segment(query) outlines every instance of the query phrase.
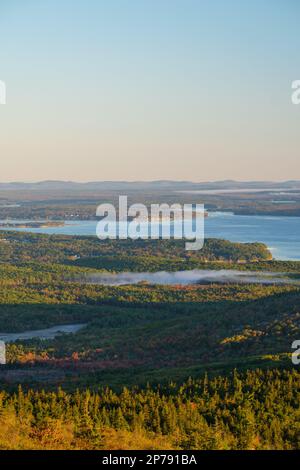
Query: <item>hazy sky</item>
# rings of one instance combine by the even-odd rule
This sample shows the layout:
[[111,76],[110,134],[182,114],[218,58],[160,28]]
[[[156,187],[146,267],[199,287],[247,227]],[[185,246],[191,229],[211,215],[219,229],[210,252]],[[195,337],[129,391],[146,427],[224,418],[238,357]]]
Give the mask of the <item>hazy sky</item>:
[[7,105],[0,105],[0,133],[1,181],[54,179],[87,180],[187,179],[195,181],[226,179],[300,179],[300,106],[291,105],[291,82],[300,78],[300,2],[296,0],[38,0],[0,0],[0,79],[7,83]]

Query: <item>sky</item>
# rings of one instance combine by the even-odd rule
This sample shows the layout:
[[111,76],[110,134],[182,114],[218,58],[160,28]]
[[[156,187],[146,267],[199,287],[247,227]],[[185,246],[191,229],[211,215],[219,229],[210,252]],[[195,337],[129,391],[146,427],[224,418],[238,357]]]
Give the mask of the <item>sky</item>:
[[164,179],[202,181],[230,179],[243,180],[275,180],[300,179],[300,107],[291,103],[291,83],[300,78],[300,1],[294,0],[0,0],[0,80],[5,81],[7,90],[6,105],[0,105],[0,181],[37,181],[50,179],[84,181],[107,180],[149,180]]

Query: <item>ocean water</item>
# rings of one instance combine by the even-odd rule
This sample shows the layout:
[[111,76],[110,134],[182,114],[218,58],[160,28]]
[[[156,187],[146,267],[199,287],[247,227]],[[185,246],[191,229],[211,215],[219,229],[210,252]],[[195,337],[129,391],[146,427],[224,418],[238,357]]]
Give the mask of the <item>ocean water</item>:
[[[269,247],[275,259],[286,260],[300,260],[300,217],[251,216],[243,216],[230,213],[212,212],[205,220],[205,238],[217,238],[229,240],[235,242],[263,242]],[[16,229],[25,232],[42,233],[47,234],[82,235],[96,236],[96,221],[66,221],[65,226],[57,227]],[[15,221],[11,220],[10,222],[25,222],[23,221]]]

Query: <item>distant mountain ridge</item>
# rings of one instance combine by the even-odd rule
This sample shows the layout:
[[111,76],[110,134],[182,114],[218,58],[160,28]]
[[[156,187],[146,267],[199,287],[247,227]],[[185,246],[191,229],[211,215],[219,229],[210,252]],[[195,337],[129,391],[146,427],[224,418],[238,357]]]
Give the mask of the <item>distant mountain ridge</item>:
[[162,190],[166,189],[171,190],[202,190],[235,189],[249,189],[253,190],[258,189],[273,189],[300,190],[300,180],[290,180],[282,182],[266,181],[241,181],[228,180],[208,182],[200,182],[164,180],[144,181],[100,181],[82,182],[51,180],[46,181],[34,182],[31,183],[21,182],[0,183],[0,191],[12,190],[17,191],[25,191],[44,190],[48,191],[55,190],[85,190],[89,191],[102,190],[127,190],[152,190],[150,189]]

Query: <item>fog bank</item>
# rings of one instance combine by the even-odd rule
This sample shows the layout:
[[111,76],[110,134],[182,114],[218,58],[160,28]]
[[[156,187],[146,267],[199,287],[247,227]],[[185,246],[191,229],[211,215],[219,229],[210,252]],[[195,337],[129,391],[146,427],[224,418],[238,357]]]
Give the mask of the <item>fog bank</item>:
[[154,272],[126,272],[113,274],[101,273],[90,274],[85,277],[84,282],[105,285],[113,286],[130,285],[145,282],[150,284],[169,285],[183,285],[207,283],[240,283],[279,284],[299,284],[300,280],[287,279],[287,273],[256,272],[232,270],[191,270],[187,271],[167,272],[166,271]]

